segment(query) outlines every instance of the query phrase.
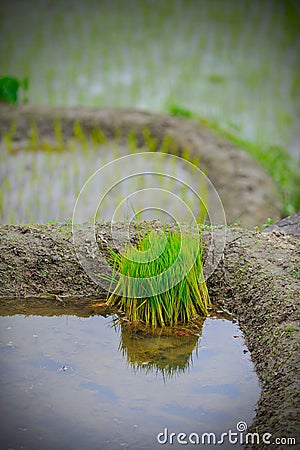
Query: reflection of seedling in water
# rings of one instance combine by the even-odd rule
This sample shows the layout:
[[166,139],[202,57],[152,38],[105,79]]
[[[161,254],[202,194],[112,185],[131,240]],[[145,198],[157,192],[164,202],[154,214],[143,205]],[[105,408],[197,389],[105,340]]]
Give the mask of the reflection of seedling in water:
[[133,329],[131,325],[120,320],[118,322],[120,333],[120,340],[119,349],[127,360],[129,366],[136,371],[140,370],[147,373],[151,373],[162,374],[163,378],[170,378],[185,372],[192,366],[192,354],[201,333],[201,331],[204,319],[197,320],[199,329],[197,335],[187,332],[174,332],[174,328],[157,330],[154,332],[148,332],[144,329],[140,328]]
[[[110,257],[115,270],[113,277],[113,282],[117,282],[116,288],[108,299],[108,304],[117,307],[122,310],[130,321],[140,321],[154,328],[168,325],[172,326],[178,323],[186,323],[198,315],[206,316],[210,301],[206,285],[203,277],[202,258],[202,248],[195,236],[188,234],[184,235],[176,231],[169,231],[164,236],[153,231],[142,238],[137,248],[129,247],[121,254],[115,252],[111,249]],[[145,297],[139,296],[141,282],[145,291]],[[183,271],[188,268],[185,275]],[[173,280],[177,280],[175,286]]]

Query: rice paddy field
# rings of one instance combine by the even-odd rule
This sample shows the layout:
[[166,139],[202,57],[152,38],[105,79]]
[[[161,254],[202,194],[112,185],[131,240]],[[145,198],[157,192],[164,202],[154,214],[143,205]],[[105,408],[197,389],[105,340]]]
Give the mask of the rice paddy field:
[[29,81],[28,92],[20,92],[20,101],[41,105],[134,107],[198,118],[250,151],[289,195],[292,190],[293,200],[285,200],[284,214],[293,213],[297,207],[295,196],[295,164],[299,159],[300,73],[299,69],[300,11],[298,0],[208,0],[106,0],[76,0],[28,1],[16,0],[0,4],[0,76],[11,76]]
[[[300,28],[300,4],[298,0],[15,0],[0,3],[0,78],[8,76],[26,81],[27,89],[20,92],[19,103],[50,106],[131,107],[194,118],[221,133],[252,154],[270,174],[282,190],[283,215],[293,214],[300,204],[296,183],[299,158],[300,79],[299,60]],[[128,332],[126,317],[117,330],[111,317],[67,315],[63,308],[57,317],[53,301],[46,315],[16,314],[0,318],[1,332],[2,395],[4,403],[2,444],[7,448],[106,449],[126,448],[147,449],[159,448],[156,437],[165,426],[177,432],[212,431],[218,435],[227,430],[236,430],[239,423],[251,425],[260,393],[260,385],[241,331],[232,318],[209,316],[197,335],[181,331],[167,337]],[[138,149],[129,141],[125,147],[112,142],[87,147],[79,142],[57,142],[57,148],[42,148],[33,128],[29,142],[21,142],[19,149],[10,149],[8,140],[0,143],[0,223],[29,223],[59,221],[71,226],[74,205],[84,183],[97,169],[121,156],[137,153]],[[270,417],[272,406],[279,420],[278,430],[289,430],[290,410],[294,404],[292,376],[293,327],[287,327],[294,316],[290,305],[293,286],[287,274],[279,284],[269,269],[270,265],[281,273],[281,264],[291,253],[291,244],[260,245],[257,238],[255,246],[268,254],[268,264],[249,251],[249,260],[242,255],[239,277],[256,260],[262,275],[256,292],[251,284],[255,278],[243,274],[244,309],[236,303],[233,310],[245,311],[240,322],[245,325],[261,381],[267,386],[259,406],[258,426]],[[16,297],[27,290],[18,279],[31,277],[46,285],[53,267],[68,266],[36,253],[36,260],[17,252],[17,239],[8,250],[8,272]],[[106,210],[97,216],[98,221],[131,218],[145,209],[140,197],[128,196],[129,188],[136,193],[153,188],[153,178],[132,179],[128,188],[120,183],[109,193]],[[194,180],[184,165],[169,163],[162,166],[170,176],[162,178],[157,188],[168,189],[200,217],[211,191],[203,183],[200,203],[183,184],[170,184],[174,178]],[[161,211],[171,211],[178,221],[188,221],[182,205],[161,196]],[[102,193],[107,183],[130,174],[131,167],[124,165],[119,173],[107,171],[107,179],[99,178],[98,191]],[[269,348],[276,339],[275,354],[279,372],[263,370],[273,362]],[[224,298],[231,293],[235,303],[239,297],[229,285],[224,271]],[[83,217],[90,217],[95,210],[87,201],[83,209]],[[68,288],[72,285],[76,272],[60,282]],[[286,317],[280,336],[277,320],[281,313]],[[261,316],[267,305],[271,312],[268,316]],[[143,195],[142,200],[149,206],[152,200]],[[253,305],[259,313],[247,315]],[[135,166],[135,170],[143,174],[145,167]],[[62,307],[63,299],[51,293]],[[290,403],[283,401],[285,391]],[[278,293],[281,302],[273,302]],[[257,339],[262,346],[257,353]],[[35,284],[41,291],[48,288]],[[260,332],[252,335],[251,328]]]
[[241,0],[166,0],[162,1],[152,0],[75,1],[63,0],[25,1],[16,0],[2,3],[0,9],[1,30],[0,51],[0,67],[3,75],[9,74],[20,78],[28,77],[30,82],[29,101],[35,104],[105,106],[123,107],[131,106],[167,112],[175,104],[219,124],[223,128],[263,146],[280,145],[296,154],[299,135],[299,89],[300,85],[299,66],[299,5],[297,1]]
[[[93,220],[95,213],[98,221],[125,221],[134,219],[147,220],[159,219],[165,222],[171,222],[175,219],[188,222],[192,220],[192,211],[198,219],[203,221],[206,214],[205,208],[206,198],[205,179],[201,180],[201,171],[188,169],[194,168],[191,164],[185,165],[183,159],[164,154],[153,161],[148,157],[136,159],[134,169],[138,175],[127,176],[132,172],[132,161],[128,158],[124,158],[128,153],[133,154],[140,149],[114,143],[103,145],[94,145],[90,142],[85,146],[70,141],[65,147],[64,151],[49,151],[23,148],[12,153],[1,147],[0,184],[0,223],[36,223],[71,220],[75,204],[84,185],[94,175],[95,179],[87,194],[82,194],[77,210],[81,221]],[[154,173],[145,175],[145,161],[147,161],[147,170]],[[209,195],[209,200],[215,207],[214,196]],[[104,170],[96,175],[95,171],[99,166]],[[108,164],[118,158],[123,158],[113,165]],[[198,195],[193,191],[191,186],[198,187]]]

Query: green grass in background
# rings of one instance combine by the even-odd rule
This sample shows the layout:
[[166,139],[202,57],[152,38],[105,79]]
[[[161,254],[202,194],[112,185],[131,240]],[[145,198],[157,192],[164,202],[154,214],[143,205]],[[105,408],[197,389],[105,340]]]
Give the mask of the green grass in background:
[[222,129],[216,124],[208,121],[204,119],[200,119],[201,122],[213,130],[230,140],[232,143],[245,150],[256,159],[275,181],[281,194],[282,210],[283,217],[290,215],[300,210],[300,193],[299,189],[300,183],[300,168],[298,163],[294,161],[291,155],[280,146],[273,146],[263,147],[253,142],[247,141],[238,137],[234,134]]
[[168,112],[177,104],[182,110],[191,111],[198,117],[203,117],[216,129],[226,134],[253,154],[283,187],[285,213],[293,212],[297,207],[294,172],[285,149],[297,159],[299,154],[299,102],[300,82],[297,46],[300,36],[299,3],[295,0],[153,0],[116,0],[112,1],[96,0],[81,1],[61,0],[44,1],[42,7],[32,0],[0,4],[0,65],[2,74],[30,80],[29,102],[34,104],[133,107]]
[[169,111],[171,115],[198,120],[204,125],[231,141],[232,143],[245,150],[256,159],[275,181],[281,193],[282,208],[283,216],[287,216],[300,210],[300,193],[299,189],[300,181],[300,169],[299,165],[288,152],[279,146],[271,146],[263,147],[254,142],[248,141],[239,137],[235,134],[222,129],[218,124],[203,118],[199,118],[198,115],[178,105],[171,105]]

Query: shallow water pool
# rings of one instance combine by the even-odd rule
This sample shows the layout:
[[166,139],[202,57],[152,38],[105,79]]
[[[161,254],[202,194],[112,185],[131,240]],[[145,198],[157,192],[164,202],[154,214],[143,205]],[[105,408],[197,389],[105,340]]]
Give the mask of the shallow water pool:
[[[199,336],[178,332],[171,336],[146,336],[142,333],[129,333],[127,327],[113,326],[113,317],[92,316],[84,319],[73,316],[55,316],[51,317],[14,315],[1,317],[0,353],[1,369],[1,449],[64,449],[149,449],[165,447],[182,448],[175,440],[172,446],[169,442],[169,433],[197,433],[201,438],[203,433],[212,432],[218,440],[222,432],[235,431],[238,422],[243,421],[250,425],[255,413],[255,407],[260,391],[257,377],[237,324],[229,320],[208,317]],[[168,444],[158,444],[157,437],[160,432],[160,441],[164,442],[165,428],[168,434]],[[232,448],[232,444],[225,443],[222,448]]]
[[[4,145],[0,145],[2,161],[0,168],[0,224],[38,223],[71,220],[80,193],[90,178],[94,176],[93,191],[86,195],[84,205],[79,201],[80,214],[81,221],[91,221],[96,213],[98,221],[124,221],[136,215],[139,220],[150,220],[159,219],[167,222],[174,221],[174,217],[180,221],[190,221],[191,210],[197,219],[202,219],[203,208],[215,209],[220,205],[215,200],[205,178],[197,168],[178,157],[165,154],[147,153],[138,159],[137,152],[148,150],[135,148],[132,152],[127,145],[119,145],[113,141],[105,145],[90,145],[84,146],[77,142],[66,144],[65,151],[28,149],[25,144],[15,151],[11,152]],[[128,156],[117,163],[117,159]],[[134,167],[135,176],[131,175]]]

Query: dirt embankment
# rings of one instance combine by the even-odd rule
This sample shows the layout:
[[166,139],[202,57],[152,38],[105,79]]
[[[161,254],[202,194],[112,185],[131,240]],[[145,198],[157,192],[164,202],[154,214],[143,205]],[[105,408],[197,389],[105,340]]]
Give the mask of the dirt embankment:
[[[262,385],[262,394],[258,403],[257,414],[250,430],[261,433],[272,433],[273,437],[294,437],[297,433],[297,400],[299,396],[299,342],[297,338],[299,331],[299,237],[276,232],[265,233],[237,228],[228,228],[225,249],[219,264],[208,281],[208,286],[213,302],[227,309],[237,317]],[[39,296],[47,298],[47,302],[53,302],[56,308],[65,308],[68,303],[68,296],[89,297],[92,305],[94,296],[103,298],[106,294],[104,289],[94,283],[82,268],[79,263],[74,250],[71,226],[63,224],[52,225],[0,226],[0,293],[2,314],[7,309],[7,303],[4,298],[16,299],[10,301],[10,311],[19,312],[26,301],[26,297]],[[97,247],[105,253],[107,244],[112,245],[112,240],[109,223],[96,226]],[[118,224],[114,239],[114,245],[122,245],[126,239],[126,224]],[[81,251],[91,256],[90,241],[83,242]],[[222,237],[223,230],[214,230],[214,241],[216,245]],[[211,242],[211,232],[207,231],[202,235],[205,243]],[[261,444],[252,448],[262,449],[270,447]],[[131,236],[134,241],[137,236],[137,228]],[[271,446],[275,448],[286,448],[283,446]]]

